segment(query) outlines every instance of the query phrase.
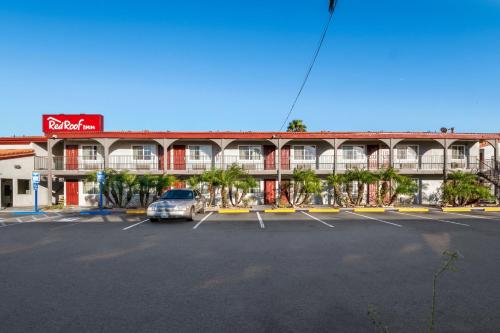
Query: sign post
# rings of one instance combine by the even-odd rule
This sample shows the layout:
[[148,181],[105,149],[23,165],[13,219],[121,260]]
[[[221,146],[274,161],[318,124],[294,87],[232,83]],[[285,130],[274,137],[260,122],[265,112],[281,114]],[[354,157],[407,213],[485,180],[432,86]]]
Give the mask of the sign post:
[[103,206],[103,187],[105,180],[105,178],[106,176],[104,171],[98,171],[97,174],[97,180],[99,184],[100,193],[99,194],[99,208],[102,212]]
[[33,172],[32,175],[32,181],[34,192],[34,203],[35,207],[34,208],[35,212],[38,212],[38,188],[40,181],[40,174],[36,172]]

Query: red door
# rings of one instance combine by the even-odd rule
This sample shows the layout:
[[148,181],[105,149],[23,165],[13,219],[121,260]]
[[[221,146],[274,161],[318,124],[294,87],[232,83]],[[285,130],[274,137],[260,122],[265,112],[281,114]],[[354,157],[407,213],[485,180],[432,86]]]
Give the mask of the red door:
[[290,170],[290,146],[288,145],[286,145],[281,148],[281,169],[284,170]]
[[181,189],[186,188],[186,182],[184,181],[175,181],[173,184],[173,188],[177,189]]
[[174,154],[174,170],[185,170],[186,168],[186,147],[183,145],[175,145],[173,146]]
[[67,145],[66,148],[66,170],[77,170],[78,168],[78,145]]
[[78,186],[78,180],[67,180],[65,181],[66,187],[66,191],[65,195],[66,199],[66,205],[69,206],[75,206],[79,205]]
[[158,164],[159,170],[164,170],[164,151],[163,146],[159,145],[158,146]]
[[276,184],[275,180],[264,180],[264,204],[274,204],[275,202]]
[[[377,170],[378,168],[378,162],[379,162],[378,158],[379,146],[377,145],[368,145],[367,147],[368,163],[368,169],[371,170]],[[368,187],[368,194],[367,192],[368,200],[368,204],[376,204],[377,199],[376,196],[377,189],[378,183],[373,183],[375,184],[369,184]]]
[[275,168],[275,147],[270,145],[266,145],[265,147],[264,145],[264,159],[265,157],[264,168],[266,170],[274,170]]

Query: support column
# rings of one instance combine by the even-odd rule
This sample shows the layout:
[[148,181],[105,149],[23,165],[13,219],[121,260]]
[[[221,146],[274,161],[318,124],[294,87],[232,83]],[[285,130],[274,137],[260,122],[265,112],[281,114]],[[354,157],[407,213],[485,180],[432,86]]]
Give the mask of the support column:
[[277,166],[277,187],[276,204],[278,205],[281,201],[281,177],[282,179],[281,170],[281,143],[279,138],[277,141],[278,142],[276,151],[277,155],[276,159],[277,163],[276,168]]
[[495,169],[498,170],[499,170],[500,166],[499,167],[500,161],[500,141],[499,139],[495,139],[494,156],[495,162]]
[[392,169],[394,166],[394,147],[393,140],[391,137],[389,140],[389,147],[390,151],[389,158],[389,164]]
[[53,185],[52,178],[53,170],[52,172],[53,166],[53,156],[52,152],[53,144],[53,139],[49,138],[47,141],[47,168],[48,172],[47,177],[47,194],[48,198],[47,202],[48,206],[52,206],[52,199]]
[[448,176],[448,166],[447,168],[448,162],[448,140],[446,139],[444,139],[444,157],[443,162],[444,160],[443,171],[443,179],[445,182]]

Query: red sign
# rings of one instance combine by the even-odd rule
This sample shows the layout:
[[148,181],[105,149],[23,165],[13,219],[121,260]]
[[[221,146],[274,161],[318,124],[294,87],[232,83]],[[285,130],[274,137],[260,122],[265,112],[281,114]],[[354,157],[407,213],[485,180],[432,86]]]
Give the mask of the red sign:
[[43,129],[44,133],[67,132],[99,132],[103,131],[103,116],[95,114],[59,114],[57,115],[43,115]]

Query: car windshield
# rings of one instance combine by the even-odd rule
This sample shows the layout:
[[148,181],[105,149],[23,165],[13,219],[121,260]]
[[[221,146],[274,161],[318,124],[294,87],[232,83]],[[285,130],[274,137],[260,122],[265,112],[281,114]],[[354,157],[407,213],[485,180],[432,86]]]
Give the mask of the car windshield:
[[164,200],[169,199],[179,199],[184,200],[189,199],[193,199],[194,196],[192,191],[184,190],[170,190],[166,192],[160,198]]

